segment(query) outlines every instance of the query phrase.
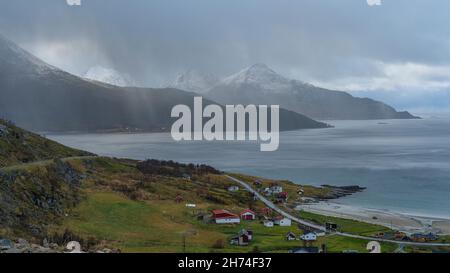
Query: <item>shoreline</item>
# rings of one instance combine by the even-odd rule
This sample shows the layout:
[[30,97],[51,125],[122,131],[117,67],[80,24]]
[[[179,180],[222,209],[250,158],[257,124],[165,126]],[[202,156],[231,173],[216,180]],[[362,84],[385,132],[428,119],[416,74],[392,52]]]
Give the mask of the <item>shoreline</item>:
[[415,233],[427,233],[431,232],[440,235],[450,235],[450,219],[434,217],[430,216],[414,215],[386,210],[376,209],[371,209],[341,204],[331,200],[332,201],[320,201],[316,203],[311,203],[299,205],[294,209],[332,217],[354,220],[383,226],[410,234]]

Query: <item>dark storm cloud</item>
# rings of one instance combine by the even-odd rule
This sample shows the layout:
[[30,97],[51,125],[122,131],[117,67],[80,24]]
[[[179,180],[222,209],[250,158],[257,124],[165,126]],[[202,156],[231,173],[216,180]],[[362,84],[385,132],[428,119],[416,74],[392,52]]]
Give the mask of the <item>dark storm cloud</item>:
[[[429,88],[450,84],[450,38],[449,18],[450,2],[446,0],[384,0],[381,6],[368,6],[365,0],[244,0],[127,0],[82,0],[81,7],[69,7],[64,0],[3,0],[0,12],[0,32],[49,62],[81,76],[92,66],[100,65],[110,67],[133,76],[139,82],[145,85],[156,86],[173,78],[177,72],[192,68],[221,75],[226,75],[254,63],[263,62],[285,75],[337,88],[374,90],[396,88],[399,81],[418,76],[434,78]],[[409,67],[408,75],[402,75],[403,66]],[[439,76],[428,75],[434,71],[439,71]]]

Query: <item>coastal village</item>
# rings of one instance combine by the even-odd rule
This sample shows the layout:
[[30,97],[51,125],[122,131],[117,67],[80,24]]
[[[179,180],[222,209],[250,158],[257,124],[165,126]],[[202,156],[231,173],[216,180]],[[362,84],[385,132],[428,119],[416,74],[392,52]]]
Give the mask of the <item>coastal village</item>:
[[[312,228],[308,226],[293,222],[290,218],[279,214],[269,207],[265,206],[257,210],[253,210],[249,208],[239,211],[230,211],[224,208],[212,209],[210,215],[202,215],[200,218],[209,224],[222,225],[244,225],[250,222],[255,222],[269,230],[274,227],[297,227],[298,233],[288,230],[280,240],[293,241],[299,241],[298,246],[288,251],[291,253],[321,253],[326,252],[326,243],[316,247],[318,238],[340,231],[339,225],[333,222],[325,222],[324,225],[325,230]],[[400,231],[391,230],[373,234],[373,238],[403,242],[411,242],[424,243],[437,241],[440,237],[436,234],[431,232],[427,233],[414,233],[410,234]],[[283,190],[282,186],[276,183],[272,183],[266,187],[262,187],[264,183],[260,179],[255,179],[252,184],[253,188],[277,205],[285,206],[289,198],[289,192]],[[235,234],[229,237],[228,242],[230,245],[246,247],[252,244],[253,240],[258,234],[254,232],[252,228],[242,228]],[[308,197],[301,197],[306,192],[300,185],[295,192],[297,198],[303,202],[315,202],[316,199]],[[227,187],[227,191],[234,192],[245,190],[237,185],[231,185]],[[351,253],[359,252],[357,250],[347,249],[342,252]],[[258,200],[257,196],[253,195],[254,201]],[[193,204],[186,204],[187,208]],[[342,193],[343,197],[348,193]]]

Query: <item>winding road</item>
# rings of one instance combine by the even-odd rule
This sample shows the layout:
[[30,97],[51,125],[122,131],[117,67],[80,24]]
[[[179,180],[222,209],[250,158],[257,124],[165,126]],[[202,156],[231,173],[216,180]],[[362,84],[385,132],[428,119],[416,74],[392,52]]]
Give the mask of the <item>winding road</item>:
[[[320,225],[315,224],[305,220],[303,220],[291,214],[286,212],[277,206],[272,202],[266,198],[248,184],[245,182],[229,175],[226,175],[226,177],[239,184],[253,194],[259,199],[268,207],[275,211],[281,215],[292,220],[293,221],[320,231],[326,231],[325,227]],[[393,243],[401,245],[418,246],[439,247],[444,246],[449,247],[450,243],[426,243],[403,241],[399,241],[366,236],[357,235],[343,232],[334,232],[333,234],[341,236],[372,241],[384,242],[389,243]]]

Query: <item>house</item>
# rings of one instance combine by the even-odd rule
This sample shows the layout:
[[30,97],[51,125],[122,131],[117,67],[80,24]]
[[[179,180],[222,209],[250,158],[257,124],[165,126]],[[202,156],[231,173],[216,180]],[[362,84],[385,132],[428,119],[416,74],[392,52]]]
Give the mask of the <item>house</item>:
[[189,180],[191,180],[191,176],[189,174],[183,173],[182,175],[183,179],[191,181]]
[[326,230],[329,231],[336,231],[338,228],[337,224],[330,222],[326,222],[325,225]]
[[240,215],[241,219],[246,220],[255,220],[256,216],[256,213],[248,209],[245,210],[240,213]]
[[286,240],[288,241],[292,241],[297,239],[295,234],[293,232],[289,231],[285,236]]
[[312,232],[318,237],[324,236],[327,234],[323,231],[319,230]]
[[274,194],[278,194],[282,192],[283,192],[283,188],[281,186],[277,185],[273,185],[269,188],[273,195]]
[[217,224],[231,224],[240,223],[240,219],[238,215],[232,213],[226,210],[213,210],[212,213],[213,218]]
[[249,244],[252,241],[253,237],[253,232],[250,230],[242,229],[238,234],[238,235],[231,238],[230,240],[230,244],[235,245],[241,246],[245,246]]
[[239,191],[239,187],[234,185],[233,186],[229,186],[228,189],[228,191],[233,192]]
[[298,195],[303,195],[304,194],[304,190],[303,189],[299,189],[297,192]]
[[277,197],[280,198],[287,199],[288,197],[288,193],[286,192],[283,192],[279,193]]
[[436,234],[430,233],[425,234],[421,233],[411,234],[411,240],[417,242],[425,242],[434,241],[438,239],[438,237]]
[[274,222],[269,220],[265,220],[263,223],[264,226],[267,227],[273,227],[274,226]]
[[311,232],[309,233],[307,233],[301,236],[300,237],[301,240],[306,241],[316,241],[317,239],[317,235],[315,233]]
[[286,192],[282,192],[277,194],[277,200],[276,198],[277,203],[283,203],[287,201],[288,197],[288,193]]
[[284,226],[291,226],[291,219],[280,216],[275,218],[274,219],[274,223],[275,225]]
[[402,240],[407,237],[407,234],[403,232],[399,231],[396,231],[394,235],[395,239],[399,239]]
[[317,247],[298,247],[300,248],[296,248],[289,251],[289,253],[320,253],[320,249]]

